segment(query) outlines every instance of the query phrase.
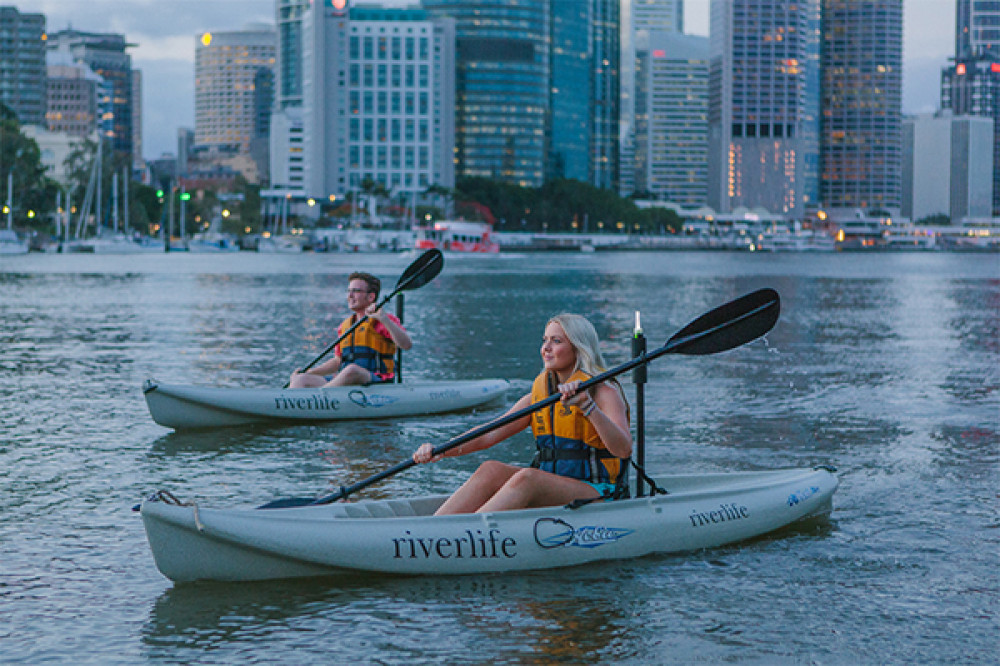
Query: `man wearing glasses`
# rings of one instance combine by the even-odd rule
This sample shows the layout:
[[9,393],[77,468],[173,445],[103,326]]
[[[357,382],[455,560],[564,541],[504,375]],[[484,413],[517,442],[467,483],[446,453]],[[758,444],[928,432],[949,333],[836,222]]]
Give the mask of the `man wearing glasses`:
[[397,346],[406,351],[412,347],[412,341],[398,319],[393,315],[375,307],[380,289],[380,280],[371,274],[360,272],[350,274],[347,295],[347,302],[352,314],[341,323],[338,329],[338,338],[342,336],[359,320],[367,315],[367,319],[356,328],[334,348],[334,355],[327,361],[304,372],[297,370],[290,377],[289,388],[310,388],[392,382],[395,376],[395,355]]

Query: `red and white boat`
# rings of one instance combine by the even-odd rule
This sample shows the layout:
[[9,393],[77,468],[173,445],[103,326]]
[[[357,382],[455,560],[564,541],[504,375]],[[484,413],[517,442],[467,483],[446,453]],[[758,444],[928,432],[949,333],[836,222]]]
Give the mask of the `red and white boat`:
[[415,227],[416,239],[415,244],[416,250],[424,250],[435,249],[459,253],[499,253],[499,245],[493,237],[492,225],[484,222],[442,220],[429,223],[428,225]]

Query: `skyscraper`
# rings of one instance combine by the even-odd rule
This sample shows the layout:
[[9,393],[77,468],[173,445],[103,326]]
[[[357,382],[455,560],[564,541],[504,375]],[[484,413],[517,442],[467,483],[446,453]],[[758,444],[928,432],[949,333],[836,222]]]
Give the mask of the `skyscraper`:
[[990,216],[992,187],[993,123],[989,118],[969,116],[954,116],[947,110],[932,115],[928,114],[908,118],[903,122],[904,147],[902,215],[918,220],[934,215],[947,215],[956,225],[965,217],[981,218]]
[[941,108],[949,110],[955,115],[968,115],[992,118],[994,128],[992,190],[992,215],[1000,216],[1000,3],[981,0],[956,0],[956,55],[953,63],[942,69],[941,96]]
[[551,115],[549,149],[546,179],[569,178],[587,182],[591,181],[590,156],[592,132],[590,105],[583,101],[592,97],[592,60],[591,5],[585,0],[552,0],[550,60],[549,68],[551,73],[549,105]]
[[636,151],[642,149],[635,145],[636,113],[635,101],[636,91],[635,84],[637,51],[636,46],[637,39],[647,40],[651,31],[680,33],[683,29],[683,0],[621,0],[621,38],[620,95],[619,160],[620,164],[619,191],[622,195],[630,195],[637,189],[634,181],[636,168],[640,168],[636,162]]
[[423,5],[433,16],[454,18],[456,25],[456,94],[455,124],[456,174],[463,176],[478,176],[502,180],[526,186],[539,186],[545,179],[548,153],[550,65],[549,51],[550,31],[550,0],[520,0],[514,3],[503,0],[423,0]]
[[550,27],[550,93],[549,152],[546,177],[551,178],[571,178],[604,188],[617,189],[619,173],[619,154],[618,150],[620,113],[619,64],[620,57],[619,0],[552,0]]
[[107,125],[102,131],[106,139],[110,140],[112,147],[117,153],[126,155],[131,164],[133,156],[133,124],[134,100],[131,56],[127,50],[135,45],[127,42],[124,35],[111,33],[90,33],[67,29],[48,35],[47,45],[50,50],[68,49],[74,58],[85,63],[110,86],[110,117],[106,119]]
[[661,31],[643,31],[637,35],[635,126],[636,191],[689,207],[705,205],[707,193],[708,117],[708,38]]
[[956,0],[956,40],[955,57],[960,60],[976,56],[981,56],[988,52],[992,53],[994,58],[1000,56],[1000,4],[994,0]]
[[112,111],[105,105],[110,92],[105,89],[105,81],[84,63],[75,61],[67,49],[48,51],[47,56],[47,94],[46,125],[48,130],[91,139],[98,128],[99,117]]
[[712,0],[710,22],[709,155],[709,205],[721,212],[730,212],[737,207],[762,207],[773,213],[800,214],[819,202],[820,0],[802,0],[791,3],[780,0]]
[[458,175],[486,177],[536,187],[548,178],[573,178],[604,188],[617,188],[619,172],[619,130],[620,0],[423,0],[423,6],[435,15],[455,18],[457,39],[456,110],[456,164]]
[[249,160],[251,141],[256,137],[259,124],[259,96],[255,85],[261,68],[272,69],[275,64],[275,32],[269,27],[260,26],[241,31],[205,33],[197,38],[195,53],[195,143],[211,155],[213,160],[243,157],[248,158],[232,164],[251,181],[256,181],[258,176],[256,163]]
[[45,16],[41,14],[20,13],[15,7],[0,7],[0,101],[16,114],[20,124],[43,124],[46,110],[46,90],[45,29]]
[[823,0],[822,29],[822,136],[821,140],[822,180],[821,203],[825,208],[898,211],[901,205],[902,95],[902,53],[903,15],[902,0]]
[[619,152],[620,108],[620,0],[592,0],[592,52],[591,65],[593,73],[592,95],[590,103],[593,132],[591,139],[590,155],[591,173],[590,184],[600,188],[617,190],[619,186],[620,158]]
[[[410,9],[336,5],[315,3],[303,18],[303,102],[302,109],[304,164],[303,188],[306,195],[322,199],[356,190],[366,181],[378,182],[390,190],[419,193],[433,185],[454,186],[454,21],[434,18],[421,9]],[[290,138],[295,138],[294,126],[288,127]]]
[[302,106],[302,18],[310,3],[309,0],[276,0],[277,40],[276,95],[277,109],[283,109],[289,106]]

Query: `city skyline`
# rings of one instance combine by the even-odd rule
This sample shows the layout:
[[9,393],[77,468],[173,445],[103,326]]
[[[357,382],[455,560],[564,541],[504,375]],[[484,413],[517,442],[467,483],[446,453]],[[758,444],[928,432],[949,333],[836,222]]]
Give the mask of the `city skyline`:
[[[194,128],[194,60],[197,37],[205,32],[241,30],[252,24],[275,24],[274,0],[176,0],[166,3],[149,0],[94,0],[85,3],[78,0],[22,0],[9,3],[23,13],[43,13],[46,17],[46,30],[51,33],[71,27],[78,30],[121,33],[137,47],[131,49],[134,67],[143,72],[143,156],[149,160],[176,151],[177,129],[182,127]],[[939,105],[941,69],[954,54],[955,0],[904,0],[904,56],[903,111],[906,115],[936,111]],[[708,35],[708,0],[684,0],[685,32],[697,35]],[[389,0],[383,4],[403,5],[414,4],[407,0]]]

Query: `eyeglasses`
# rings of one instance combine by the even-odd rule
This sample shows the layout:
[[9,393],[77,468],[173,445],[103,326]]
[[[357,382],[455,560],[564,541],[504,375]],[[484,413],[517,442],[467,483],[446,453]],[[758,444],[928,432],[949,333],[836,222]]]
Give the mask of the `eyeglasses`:
[[359,293],[368,293],[368,289],[356,288],[348,288],[347,291],[348,294]]

